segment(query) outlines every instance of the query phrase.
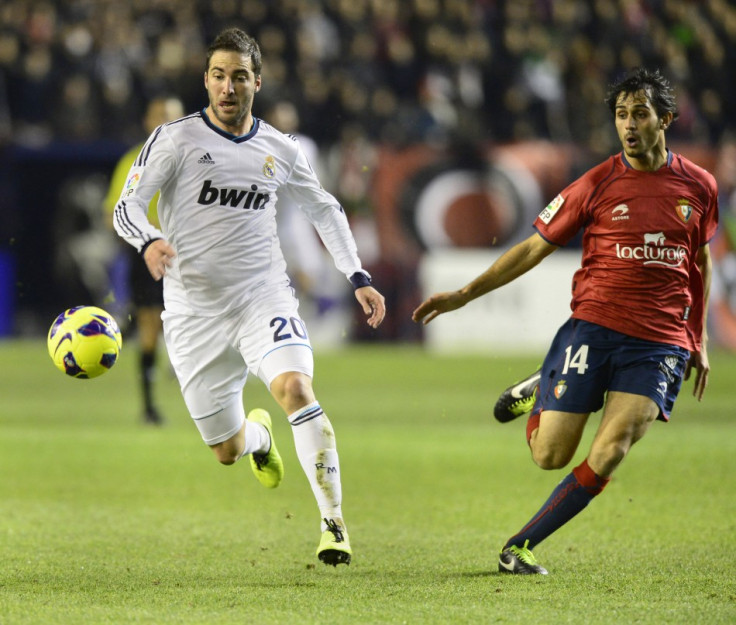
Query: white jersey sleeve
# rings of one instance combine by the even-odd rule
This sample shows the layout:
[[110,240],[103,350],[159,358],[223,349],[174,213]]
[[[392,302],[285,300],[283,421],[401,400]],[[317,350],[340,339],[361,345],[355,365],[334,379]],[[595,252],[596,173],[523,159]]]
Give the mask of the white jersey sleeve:
[[358,271],[367,274],[361,267],[356,245],[344,210],[335,197],[322,187],[297,141],[298,148],[295,163],[287,182],[281,192],[286,195],[299,206],[316,229],[325,246],[333,258],[337,269],[349,278]]
[[147,217],[150,201],[159,189],[169,180],[176,168],[176,155],[173,144],[160,125],[152,134],[144,145],[130,170],[125,184],[114,210],[113,222],[116,232],[127,242],[132,245],[140,252],[148,242],[158,238],[163,238],[163,233],[150,223]]

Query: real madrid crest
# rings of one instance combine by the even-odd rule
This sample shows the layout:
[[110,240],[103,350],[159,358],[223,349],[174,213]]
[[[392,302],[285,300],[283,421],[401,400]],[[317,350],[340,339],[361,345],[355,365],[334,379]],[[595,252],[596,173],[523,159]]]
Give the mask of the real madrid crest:
[[692,215],[693,209],[692,207],[686,199],[680,199],[675,209],[678,216],[684,223],[687,223],[690,219]]
[[274,156],[267,156],[264,163],[263,167],[263,171],[264,175],[268,178],[274,178],[276,166]]

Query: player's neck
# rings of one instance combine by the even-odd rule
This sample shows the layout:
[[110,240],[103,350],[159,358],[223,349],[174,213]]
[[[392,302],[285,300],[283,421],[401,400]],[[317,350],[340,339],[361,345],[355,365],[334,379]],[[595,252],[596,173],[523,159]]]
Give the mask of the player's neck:
[[235,125],[226,124],[213,113],[211,106],[209,106],[205,109],[205,113],[211,124],[212,124],[220,129],[237,137],[244,136],[252,130],[254,123],[254,116],[249,112],[242,122]]
[[625,155],[627,161],[632,168],[638,171],[646,171],[651,172],[656,171],[667,164],[669,155],[663,137],[652,149],[638,156]]

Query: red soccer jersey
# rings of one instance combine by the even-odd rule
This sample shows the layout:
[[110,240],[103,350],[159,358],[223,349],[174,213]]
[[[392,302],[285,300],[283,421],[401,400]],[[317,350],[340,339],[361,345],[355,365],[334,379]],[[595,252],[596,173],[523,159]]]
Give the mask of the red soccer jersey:
[[698,250],[714,236],[718,220],[717,187],[712,175],[680,155],[669,152],[667,164],[655,172],[643,172],[631,168],[621,153],[590,170],[566,188],[541,212],[533,225],[543,238],[556,245],[564,245],[583,228],[583,251],[581,268],[574,275],[572,287],[572,316],[639,338],[678,345],[693,351],[699,350],[703,328],[703,280],[696,262]]

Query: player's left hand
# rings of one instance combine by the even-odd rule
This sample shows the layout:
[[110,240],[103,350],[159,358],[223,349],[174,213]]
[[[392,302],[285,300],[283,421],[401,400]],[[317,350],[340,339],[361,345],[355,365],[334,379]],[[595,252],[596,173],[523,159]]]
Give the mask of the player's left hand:
[[684,379],[688,380],[694,367],[695,370],[695,376],[693,394],[699,401],[701,401],[707,386],[710,369],[709,361],[705,344],[703,344],[700,352],[692,352],[685,371]]
[[376,290],[370,286],[365,286],[355,290],[355,296],[366,315],[369,315],[367,322],[374,329],[378,327],[382,322],[385,316],[385,298]]

